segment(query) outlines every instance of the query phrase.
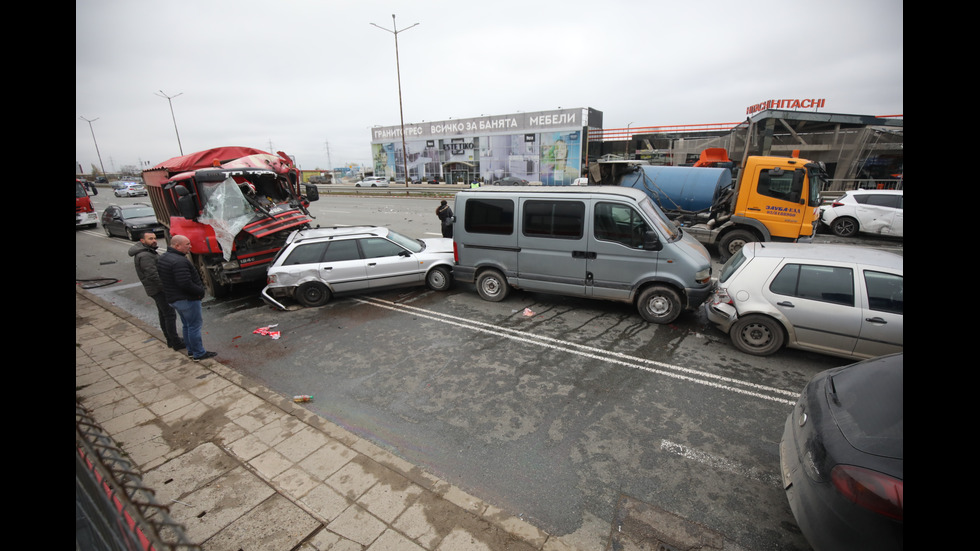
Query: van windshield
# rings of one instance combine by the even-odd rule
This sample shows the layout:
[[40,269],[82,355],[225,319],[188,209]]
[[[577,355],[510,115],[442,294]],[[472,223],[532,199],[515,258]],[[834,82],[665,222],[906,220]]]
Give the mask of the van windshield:
[[640,209],[645,213],[653,224],[658,227],[661,233],[667,237],[667,241],[671,242],[675,241],[681,237],[681,230],[671,221],[667,217],[660,207],[651,201],[647,196],[639,201]]

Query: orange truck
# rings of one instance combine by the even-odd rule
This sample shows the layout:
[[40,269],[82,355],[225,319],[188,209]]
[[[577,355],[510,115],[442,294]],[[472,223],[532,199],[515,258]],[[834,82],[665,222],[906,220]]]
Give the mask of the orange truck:
[[667,215],[673,222],[707,246],[716,246],[722,261],[726,260],[748,242],[782,241],[787,242],[808,241],[814,233],[818,219],[819,191],[825,187],[827,176],[824,165],[796,157],[748,156],[737,169],[724,149],[711,148],[702,152],[700,160],[693,167],[652,166],[640,161],[625,161],[599,162],[590,175],[590,183],[633,187],[643,190]]
[[316,185],[302,183],[300,172],[284,152],[273,154],[247,147],[219,147],[166,160],[142,173],[157,220],[167,228],[167,239],[174,235],[184,235],[191,240],[190,258],[197,268],[208,293],[217,298],[226,296],[235,284],[265,281],[267,269],[292,231],[310,228],[312,216],[308,210],[309,203],[319,198]]

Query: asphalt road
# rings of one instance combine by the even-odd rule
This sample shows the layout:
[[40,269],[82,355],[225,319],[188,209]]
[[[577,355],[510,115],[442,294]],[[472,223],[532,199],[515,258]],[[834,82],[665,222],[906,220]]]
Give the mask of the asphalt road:
[[[767,359],[741,354],[698,313],[691,313],[666,326],[645,323],[628,305],[517,291],[500,304],[481,301],[471,285],[458,284],[446,294],[413,288],[336,299],[322,308],[279,311],[266,306],[257,296],[259,288],[239,290],[232,299],[205,302],[205,343],[223,363],[286,395],[313,394],[310,409],[478,496],[555,534],[607,534],[621,515],[624,499],[659,507],[723,535],[747,549],[808,549],[779,485],[778,446],[783,424],[798,392],[813,374],[849,361],[789,349]],[[153,306],[136,279],[124,239],[106,239],[99,229],[76,234],[76,280],[120,280],[92,291],[156,325]],[[438,234],[437,199],[375,199],[328,196],[312,209],[319,225],[376,223],[417,238]],[[901,240],[861,239],[857,243],[902,251]],[[282,336],[277,340],[252,332],[273,324]]]

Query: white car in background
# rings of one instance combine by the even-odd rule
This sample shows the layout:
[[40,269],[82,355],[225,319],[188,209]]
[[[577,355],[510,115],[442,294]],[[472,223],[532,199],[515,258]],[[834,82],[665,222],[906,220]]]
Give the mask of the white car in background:
[[367,177],[360,181],[355,184],[356,187],[389,187],[389,181],[384,177],[373,177]]
[[842,237],[853,237],[859,232],[903,237],[904,222],[903,203],[903,190],[851,190],[830,204],[820,207],[820,221],[836,235]]

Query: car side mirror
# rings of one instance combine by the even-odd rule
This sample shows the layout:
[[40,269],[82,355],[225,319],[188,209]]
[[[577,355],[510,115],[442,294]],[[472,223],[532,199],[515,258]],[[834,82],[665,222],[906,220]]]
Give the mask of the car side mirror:
[[663,246],[658,235],[655,231],[649,230],[644,233],[643,238],[643,250],[659,251],[663,249]]

